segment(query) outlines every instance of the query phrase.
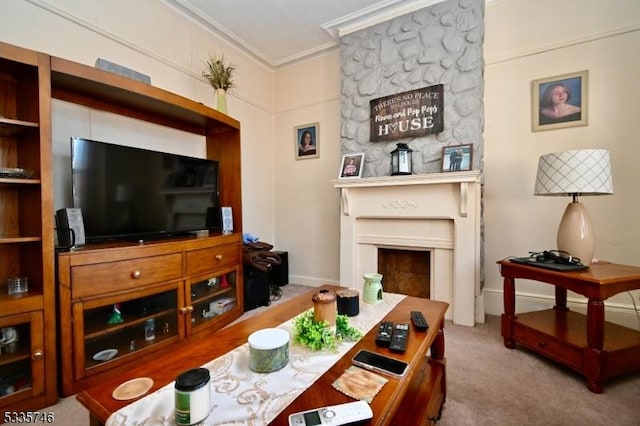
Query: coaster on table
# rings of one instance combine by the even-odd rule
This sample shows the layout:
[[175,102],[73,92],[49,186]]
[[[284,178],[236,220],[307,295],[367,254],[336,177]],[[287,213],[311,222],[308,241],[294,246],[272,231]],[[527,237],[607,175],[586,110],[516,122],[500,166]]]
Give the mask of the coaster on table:
[[388,380],[375,373],[366,370],[356,366],[351,366],[337,379],[333,382],[332,386],[336,389],[353,398],[359,400],[363,400],[370,403],[376,395]]
[[112,397],[117,400],[127,400],[136,398],[143,395],[150,390],[154,383],[153,379],[146,377],[141,377],[130,380],[119,385],[112,393]]

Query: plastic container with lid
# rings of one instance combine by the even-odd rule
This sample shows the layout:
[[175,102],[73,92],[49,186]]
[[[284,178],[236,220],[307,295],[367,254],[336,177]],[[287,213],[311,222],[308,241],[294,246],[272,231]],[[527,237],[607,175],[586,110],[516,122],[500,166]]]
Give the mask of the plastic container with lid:
[[288,332],[282,329],[274,328],[266,328],[255,332],[250,335],[248,339],[249,345],[249,368],[253,371],[261,373],[267,373],[281,369],[289,362],[289,341],[290,337]]
[[179,426],[184,426],[198,423],[204,420],[208,415],[211,409],[210,376],[209,370],[205,368],[198,368],[186,371],[180,374],[175,381],[175,423]]

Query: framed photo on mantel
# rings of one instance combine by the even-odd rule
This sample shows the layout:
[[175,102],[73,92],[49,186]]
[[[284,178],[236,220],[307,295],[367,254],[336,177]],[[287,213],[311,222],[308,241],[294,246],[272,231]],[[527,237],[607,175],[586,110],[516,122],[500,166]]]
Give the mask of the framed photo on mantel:
[[442,172],[468,171],[472,169],[473,144],[466,144],[464,145],[447,146],[443,148],[442,157]]
[[339,178],[360,178],[362,174],[364,162],[364,158],[365,152],[361,153],[352,153],[343,155],[340,169]]

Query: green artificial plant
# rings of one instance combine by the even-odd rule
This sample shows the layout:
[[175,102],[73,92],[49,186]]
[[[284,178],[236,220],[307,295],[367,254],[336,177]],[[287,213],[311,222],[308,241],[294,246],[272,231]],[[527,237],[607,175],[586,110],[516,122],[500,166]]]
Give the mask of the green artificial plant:
[[294,319],[294,343],[302,344],[314,350],[321,350],[326,349],[335,350],[339,341],[356,341],[362,337],[362,332],[348,325],[348,317],[345,315],[336,315],[336,329],[334,333],[328,326],[328,322],[325,321],[319,322],[314,321],[314,314],[313,310],[307,310]]

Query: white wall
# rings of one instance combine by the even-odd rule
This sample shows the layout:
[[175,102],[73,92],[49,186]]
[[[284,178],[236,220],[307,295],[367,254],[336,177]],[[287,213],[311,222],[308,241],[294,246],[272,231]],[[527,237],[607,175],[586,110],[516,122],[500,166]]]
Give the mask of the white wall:
[[[498,315],[502,313],[502,281],[495,261],[512,255],[525,256],[529,251],[555,248],[557,226],[570,197],[533,197],[538,156],[546,153],[581,148],[605,148],[611,150],[615,195],[580,198],[591,214],[596,233],[596,258],[640,266],[640,202],[635,185],[640,181],[640,168],[638,164],[640,132],[637,123],[637,103],[640,98],[640,85],[638,81],[640,34],[640,2],[629,0],[612,0],[605,2],[597,0],[497,0],[486,7],[485,70],[485,137],[484,162],[485,181],[484,204],[485,234],[485,312]],[[531,81],[537,79],[588,69],[588,93],[589,109],[587,126],[537,132],[531,132]],[[516,309],[521,312],[553,306],[553,286],[518,280]],[[607,301],[607,318],[639,328],[629,294],[624,293]],[[582,297],[569,293],[570,306],[584,310],[586,300]],[[640,292],[635,292],[637,303]]]
[[[337,283],[339,279],[339,191],[333,188],[332,180],[337,179],[340,159],[340,76],[339,53],[337,50],[278,69],[275,80],[275,91],[277,110],[275,116],[275,189],[275,223],[276,245],[281,249],[289,252],[291,282],[314,286],[326,283]],[[294,134],[294,127],[319,121],[319,136],[318,140],[319,158],[295,160],[294,155],[297,146]]]

